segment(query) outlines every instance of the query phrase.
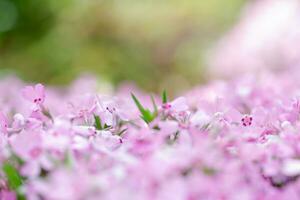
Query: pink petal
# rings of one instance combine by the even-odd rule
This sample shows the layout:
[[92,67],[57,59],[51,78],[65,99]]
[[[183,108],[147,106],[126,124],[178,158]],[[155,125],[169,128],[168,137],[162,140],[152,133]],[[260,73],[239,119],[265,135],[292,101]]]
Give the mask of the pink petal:
[[26,86],[22,91],[22,95],[25,99],[33,102],[33,101],[35,97],[35,92],[33,87],[31,86]]

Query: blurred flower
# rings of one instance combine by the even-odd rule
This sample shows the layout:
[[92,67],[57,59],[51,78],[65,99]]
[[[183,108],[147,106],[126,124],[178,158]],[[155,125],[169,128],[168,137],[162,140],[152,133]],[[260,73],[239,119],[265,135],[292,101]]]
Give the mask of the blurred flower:
[[263,0],[261,1],[254,1],[249,2],[241,16],[241,20],[237,23],[236,27],[225,36],[218,44],[215,50],[213,51],[209,60],[210,64],[209,70],[213,76],[230,77],[234,76],[236,74],[243,74],[249,72],[257,72],[267,70],[281,70],[285,68],[295,68],[299,67],[300,61],[299,47],[300,41],[299,16],[300,18],[300,2],[297,0]]

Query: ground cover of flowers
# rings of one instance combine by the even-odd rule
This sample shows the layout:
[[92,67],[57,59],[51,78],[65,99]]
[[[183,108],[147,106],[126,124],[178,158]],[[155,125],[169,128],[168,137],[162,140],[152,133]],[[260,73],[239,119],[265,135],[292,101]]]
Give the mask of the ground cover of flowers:
[[300,125],[300,81],[298,73],[294,71],[275,75],[267,72],[257,76],[245,76],[229,81],[215,81],[203,86],[198,87],[175,99],[169,99],[167,92],[157,96],[147,94],[130,87],[124,87],[111,95],[104,95],[98,92],[94,84],[88,80],[79,80],[67,89],[58,89],[37,84],[27,85],[14,78],[6,78],[0,82],[0,105],[1,109],[0,120],[0,200],[24,199],[33,200],[96,200],[101,199],[114,200],[118,199],[139,200],[249,200],[286,200],[300,199]]

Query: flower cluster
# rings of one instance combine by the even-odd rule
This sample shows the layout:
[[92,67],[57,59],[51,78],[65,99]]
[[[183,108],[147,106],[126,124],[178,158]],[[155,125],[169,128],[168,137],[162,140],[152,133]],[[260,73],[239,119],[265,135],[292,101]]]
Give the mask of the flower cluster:
[[116,92],[113,96],[100,94],[96,90],[90,90],[81,86],[89,87],[89,84],[74,84],[70,89],[46,88],[42,85],[27,86],[15,79],[7,79],[0,82],[1,95],[0,102],[0,200],[26,199],[31,200],[96,200],[100,199],[111,200],[119,199],[168,200],[242,200],[295,200],[300,198],[300,88],[300,81],[298,74],[284,73],[277,75],[269,73],[258,76],[249,76],[225,82],[217,81],[192,90],[181,97],[171,100],[165,91],[162,96],[148,96],[140,91]]

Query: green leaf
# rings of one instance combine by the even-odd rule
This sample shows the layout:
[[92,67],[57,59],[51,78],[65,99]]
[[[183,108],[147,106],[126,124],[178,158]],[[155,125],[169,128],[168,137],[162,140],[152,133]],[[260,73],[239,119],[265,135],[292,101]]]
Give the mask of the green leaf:
[[17,194],[17,200],[26,200],[26,197],[25,196],[21,194]]
[[145,110],[144,114],[142,115],[142,119],[143,118],[145,122],[150,123],[152,120],[153,122],[154,117],[155,118],[151,111],[149,110]]
[[167,97],[167,93],[165,89],[162,94],[162,101],[164,104],[168,102]]
[[107,129],[112,127],[110,126],[105,123],[104,126],[103,130],[104,129]]
[[6,177],[8,182],[9,188],[16,191],[22,184],[23,182],[22,178],[18,172],[13,165],[12,165],[8,163],[4,163],[2,167],[4,173]]
[[139,101],[132,92],[131,94],[132,98],[133,99],[141,114],[141,118],[147,123],[149,123],[154,120],[154,119],[156,116],[155,111],[153,114],[149,109],[145,109]]
[[132,92],[131,94],[132,98],[134,101],[139,110],[142,114],[146,111],[145,110],[141,103],[139,101]]
[[95,115],[94,116],[95,123],[94,126],[95,126],[97,130],[102,130],[103,129],[100,117]]

